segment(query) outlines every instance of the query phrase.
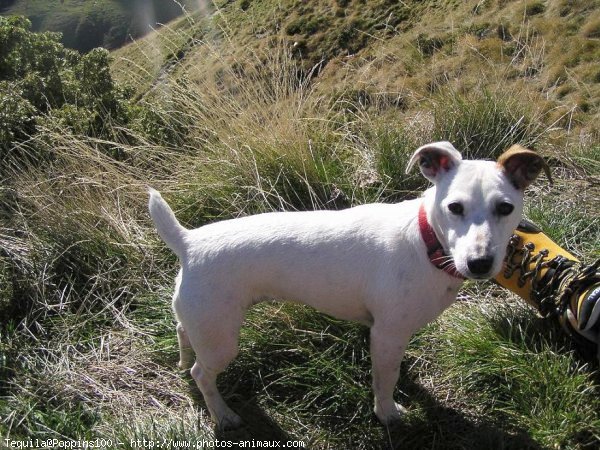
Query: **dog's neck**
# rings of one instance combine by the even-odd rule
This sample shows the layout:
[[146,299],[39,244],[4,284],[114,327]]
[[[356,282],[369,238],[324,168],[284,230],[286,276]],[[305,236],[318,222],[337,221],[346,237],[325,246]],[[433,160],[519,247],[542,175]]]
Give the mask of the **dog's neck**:
[[421,203],[418,215],[418,222],[420,234],[426,246],[428,257],[431,263],[439,269],[444,271],[454,278],[464,279],[464,276],[457,271],[452,258],[448,255],[447,255],[434,230],[428,221],[424,203]]

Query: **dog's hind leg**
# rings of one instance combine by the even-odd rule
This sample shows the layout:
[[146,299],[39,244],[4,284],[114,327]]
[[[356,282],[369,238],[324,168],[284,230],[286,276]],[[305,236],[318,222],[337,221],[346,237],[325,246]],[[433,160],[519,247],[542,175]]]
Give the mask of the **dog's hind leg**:
[[191,368],[194,362],[194,351],[186,331],[176,311],[176,306],[180,300],[180,292],[182,277],[182,272],[180,271],[177,276],[175,282],[175,288],[173,296],[173,308],[177,322],[176,329],[179,347],[180,359],[178,363],[178,367],[185,370]]
[[187,329],[187,333],[196,354],[196,360],[191,370],[191,374],[203,395],[207,408],[218,427],[225,428],[235,428],[241,425],[242,419],[228,407],[218,390],[216,383],[218,374],[224,371],[231,361],[237,356],[239,332],[243,318],[234,317],[232,313],[231,317],[214,320],[209,324],[208,320],[197,324],[195,328]]
[[213,420],[217,426],[223,429],[231,429],[239,427],[242,423],[241,418],[236,413],[231,410],[222,397],[216,385],[216,381],[219,371],[207,367],[203,367],[197,360],[191,370],[191,374],[203,395],[207,407]]
[[187,369],[191,368],[194,362],[194,352],[186,332],[182,324],[178,323],[176,327],[180,353],[180,360],[177,366],[181,369]]

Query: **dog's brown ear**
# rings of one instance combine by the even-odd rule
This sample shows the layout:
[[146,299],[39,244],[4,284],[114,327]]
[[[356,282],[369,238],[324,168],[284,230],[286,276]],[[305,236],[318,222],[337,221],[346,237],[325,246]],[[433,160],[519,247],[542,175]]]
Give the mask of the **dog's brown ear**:
[[407,166],[406,173],[409,173],[413,166],[418,160],[420,169],[424,176],[434,183],[437,180],[439,175],[448,171],[459,163],[462,159],[461,155],[450,142],[444,141],[427,144],[418,148],[411,157]]
[[532,183],[543,169],[551,184],[552,180],[550,170],[548,165],[540,155],[517,144],[514,144],[499,157],[497,162],[514,186],[518,189],[523,190]]

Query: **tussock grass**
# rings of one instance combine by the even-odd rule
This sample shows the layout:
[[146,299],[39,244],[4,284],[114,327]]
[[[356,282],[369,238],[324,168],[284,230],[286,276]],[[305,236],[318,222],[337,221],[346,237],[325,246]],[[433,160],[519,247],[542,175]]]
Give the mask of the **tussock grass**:
[[539,112],[532,111],[528,106],[518,99],[515,93],[498,90],[495,94],[484,90],[464,95],[449,88],[437,97],[433,111],[434,119],[434,126],[433,135],[435,140],[448,140],[463,151],[465,157],[473,159],[495,159],[505,150],[513,144],[517,143],[530,148],[535,146],[536,142],[544,133],[542,122],[536,116]]
[[548,192],[541,181],[532,191],[528,213],[545,227],[557,241],[573,244],[583,258],[596,254],[598,227],[591,201],[597,193],[589,178],[597,175],[597,147],[582,144],[569,165],[549,138],[544,117],[522,103],[518,92],[509,97],[494,91],[468,95],[451,89],[437,91],[421,112],[401,121],[390,110],[348,95],[325,96],[317,78],[303,72],[283,45],[264,53],[243,46],[245,53],[213,40],[194,47],[207,58],[207,65],[170,70],[138,103],[150,111],[129,129],[113,134],[128,138],[113,142],[91,139],[48,126],[32,144],[49,156],[41,162],[3,161],[7,174],[2,190],[0,288],[0,431],[7,437],[111,437],[131,445],[131,439],[301,439],[314,448],[573,448],[583,448],[599,437],[597,375],[571,348],[552,324],[540,320],[514,300],[504,305],[507,294],[487,285],[468,285],[460,302],[445,315],[412,338],[396,395],[410,410],[404,421],[390,430],[380,426],[372,414],[367,329],[328,318],[306,307],[279,303],[258,305],[249,314],[242,332],[240,355],[219,381],[227,399],[249,424],[242,431],[215,434],[205,416],[203,401],[188,374],[176,370],[177,344],[168,304],[177,263],[154,233],[146,213],[146,183],[162,190],[187,226],[264,211],[340,208],[370,201],[396,201],[416,196],[426,185],[418,174],[404,175],[405,162],[416,147],[434,138],[449,139],[472,157],[493,157],[513,142],[537,145],[556,160],[553,165],[558,182],[551,199],[537,195]]

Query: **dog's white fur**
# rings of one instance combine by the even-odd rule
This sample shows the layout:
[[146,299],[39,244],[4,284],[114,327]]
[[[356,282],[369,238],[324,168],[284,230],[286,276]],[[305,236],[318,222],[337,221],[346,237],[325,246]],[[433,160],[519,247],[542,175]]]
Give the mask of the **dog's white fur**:
[[[448,255],[452,256],[457,270],[467,278],[488,278],[494,276],[501,268],[509,238],[521,218],[524,188],[538,175],[543,165],[538,155],[522,148],[513,148],[497,161],[463,161],[460,154],[448,141],[421,146],[414,154],[407,170],[418,160],[424,175],[435,184],[421,198],[394,204],[367,204],[340,211],[284,212],[262,214],[214,223],[192,230],[183,228],[158,192],[150,189],[149,209],[159,234],[180,259],[182,268],[177,277],[173,306],[178,321],[177,330],[180,348],[180,368],[190,368],[212,417],[220,426],[237,426],[242,421],[225,403],[216,387],[216,378],[237,355],[239,332],[246,310],[258,301],[280,299],[306,304],[335,317],[360,322],[370,327],[370,343],[376,416],[385,424],[399,417],[405,409],[392,398],[405,348],[412,334],[451,305],[462,282],[434,266],[429,260],[418,226],[418,209],[423,202],[430,223]],[[499,214],[498,205],[502,203],[513,205],[513,211],[506,215]],[[448,208],[451,203],[461,203],[462,214],[451,213]],[[483,259],[488,264],[472,264]]]

